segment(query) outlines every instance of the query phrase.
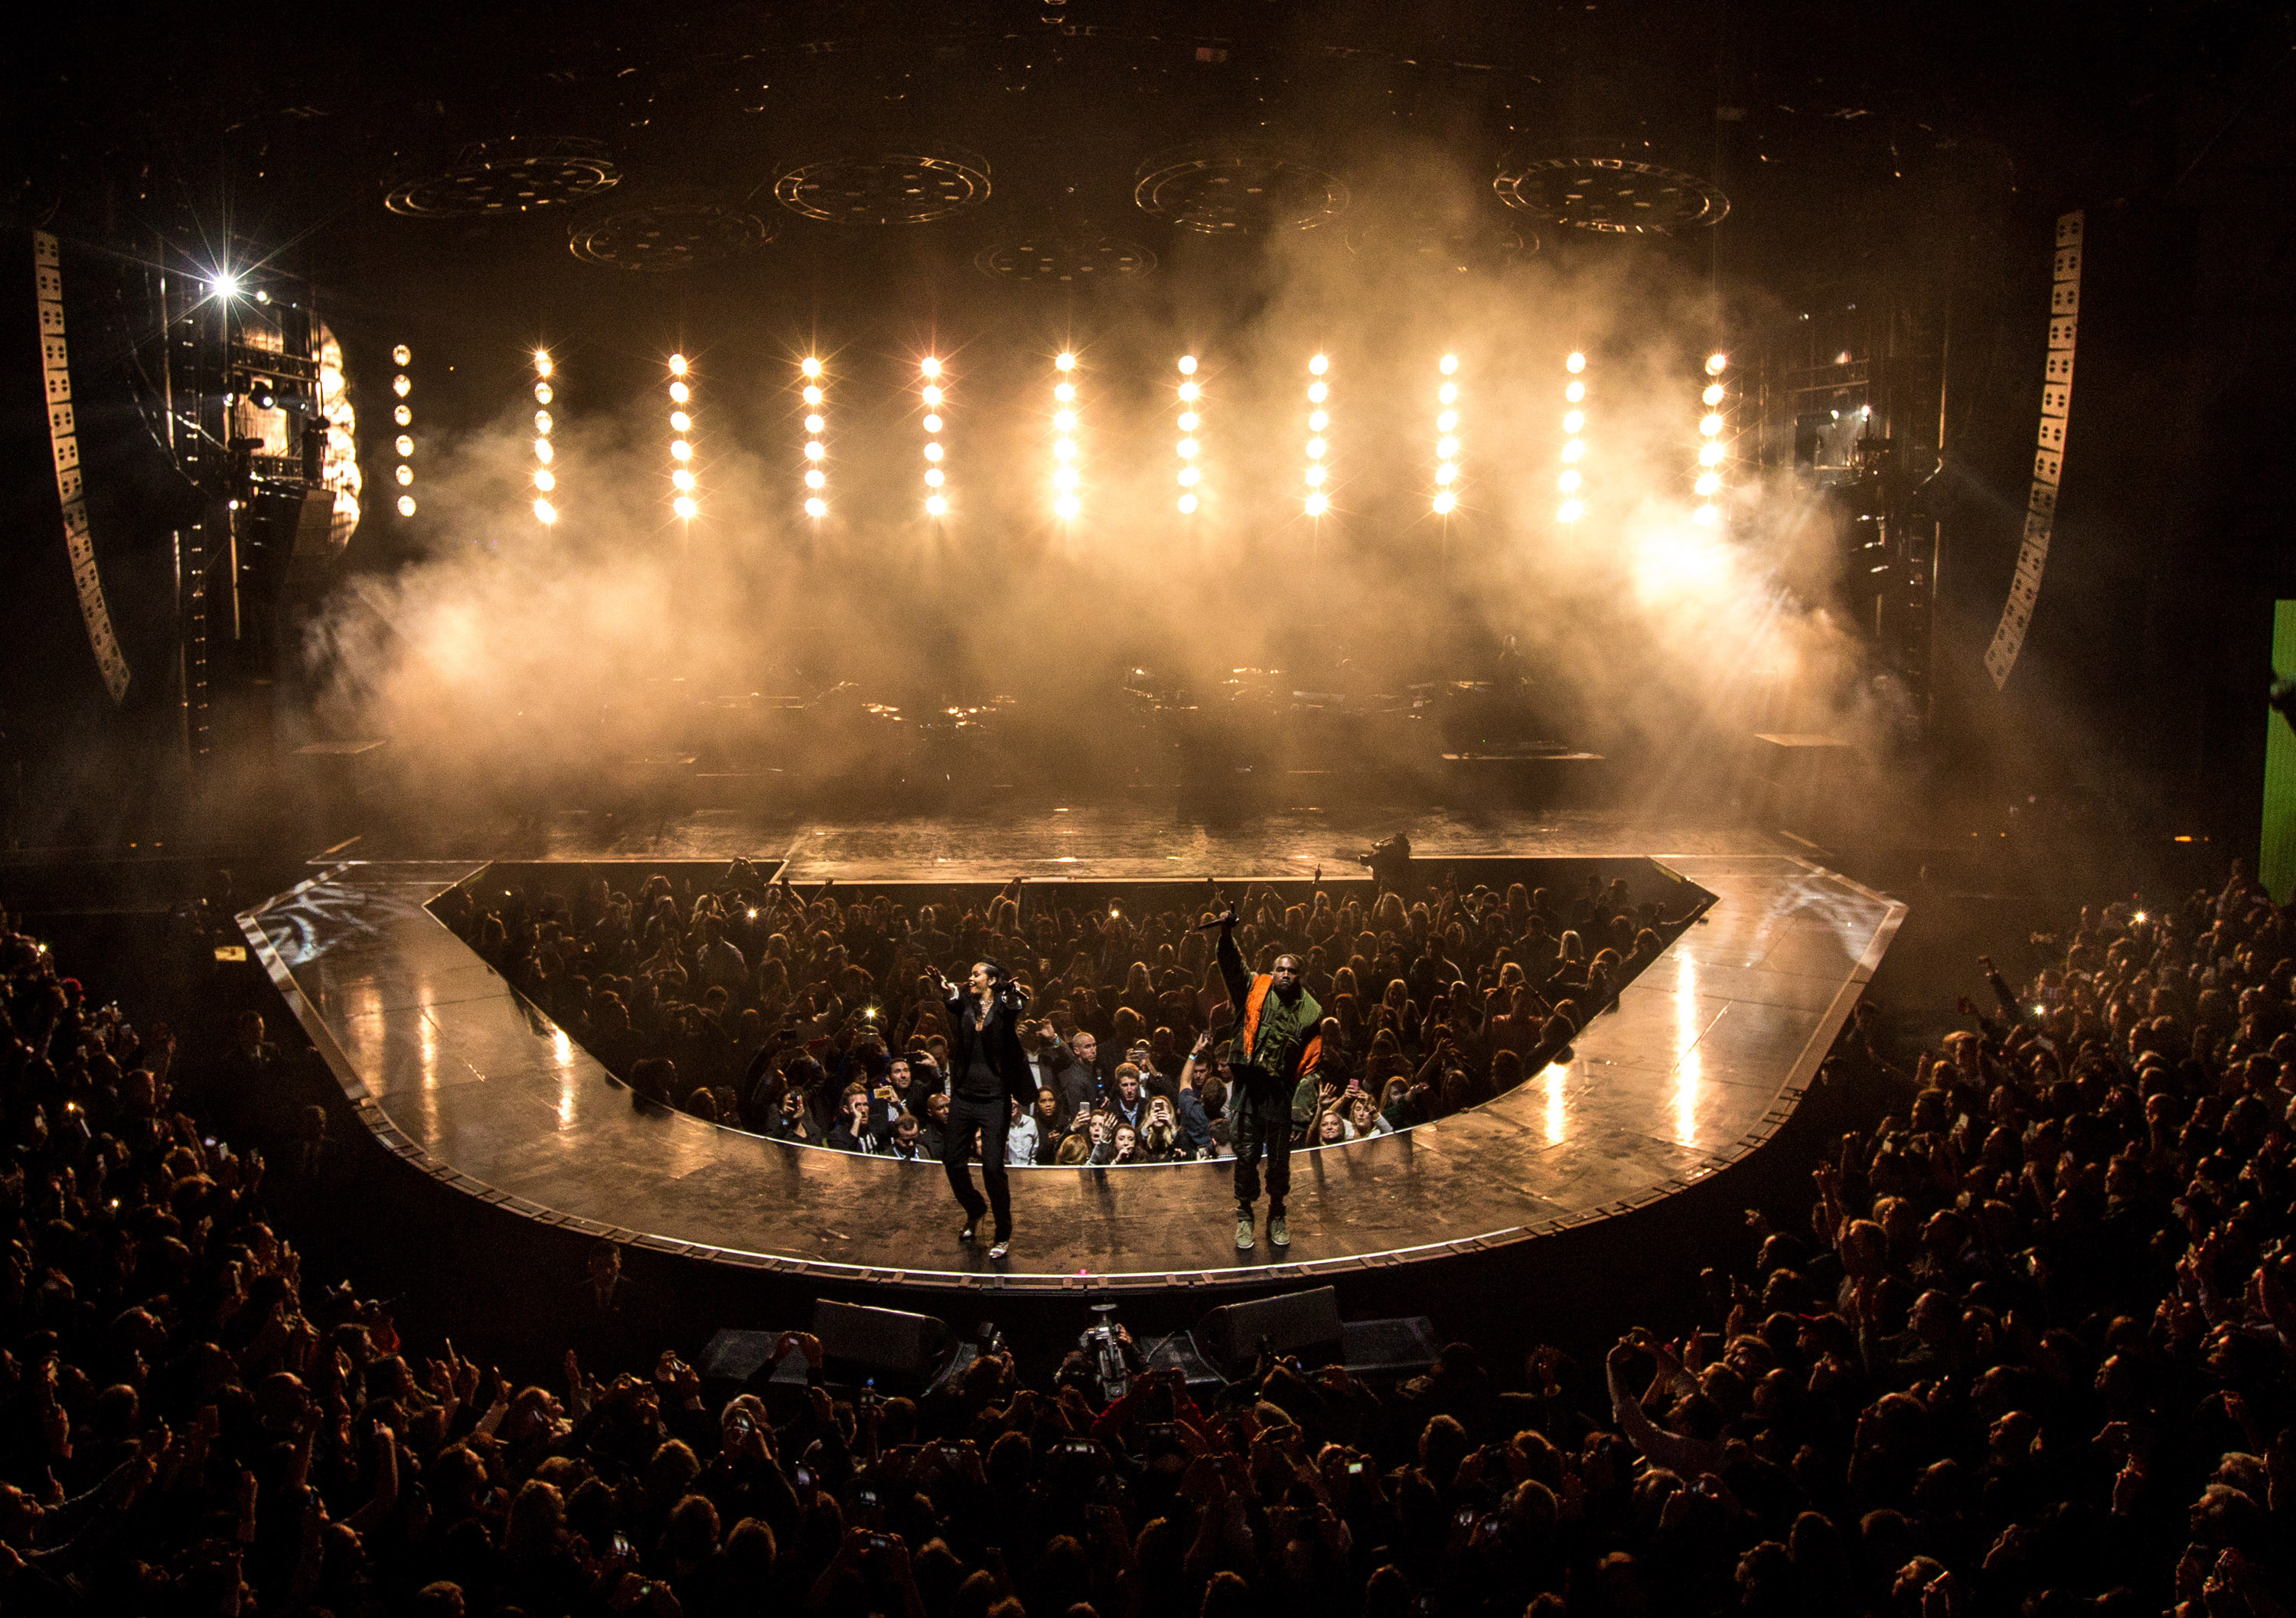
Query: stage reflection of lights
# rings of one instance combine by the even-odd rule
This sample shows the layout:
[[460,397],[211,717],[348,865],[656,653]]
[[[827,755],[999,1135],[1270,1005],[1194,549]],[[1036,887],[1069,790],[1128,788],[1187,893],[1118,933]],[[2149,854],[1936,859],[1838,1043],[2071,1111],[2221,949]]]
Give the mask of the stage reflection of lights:
[[1683,1146],[1695,1146],[1702,1060],[1697,1043],[1706,1025],[1699,1001],[1697,962],[1690,949],[1677,949],[1676,1014],[1677,1037],[1676,1087],[1674,1096],[1677,1140]]

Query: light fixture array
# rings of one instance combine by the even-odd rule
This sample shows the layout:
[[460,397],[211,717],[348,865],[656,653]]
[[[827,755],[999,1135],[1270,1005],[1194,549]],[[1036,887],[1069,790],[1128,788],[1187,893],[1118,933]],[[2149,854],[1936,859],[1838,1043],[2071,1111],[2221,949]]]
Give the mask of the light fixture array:
[[392,473],[400,490],[395,507],[402,518],[414,516],[418,504],[410,491],[415,476],[411,459],[414,447],[410,430],[414,417],[408,399],[411,393],[411,348],[403,342],[393,349],[392,357],[396,371],[391,386],[398,400],[392,416],[398,431],[393,445],[397,459]]
[[1054,473],[1054,511],[1062,522],[1074,522],[1081,513],[1079,454],[1077,440],[1079,415],[1075,378],[1077,359],[1073,352],[1063,350],[1055,357]]
[[1566,439],[1561,454],[1564,467],[1558,479],[1558,490],[1563,497],[1556,513],[1559,521],[1565,523],[1576,522],[1586,512],[1582,464],[1587,448],[1585,440],[1587,387],[1584,378],[1587,362],[1584,352],[1573,351],[1565,357],[1564,367],[1569,379],[1564,389],[1566,410],[1562,421]]
[[927,356],[919,363],[922,376],[921,397],[926,411],[922,423],[928,438],[922,450],[927,464],[924,478],[927,489],[925,506],[928,516],[938,519],[947,516],[948,509],[945,447],[940,438],[946,424],[943,410],[947,402],[947,384],[944,364],[935,356]]
[[807,434],[803,451],[805,461],[803,479],[808,493],[802,506],[808,516],[817,520],[827,515],[825,458],[825,369],[819,357],[808,355],[801,362],[802,399],[807,413],[803,421]]
[[1328,357],[1319,352],[1310,358],[1308,368],[1312,378],[1307,390],[1311,410],[1308,421],[1309,435],[1306,447],[1308,464],[1304,474],[1308,490],[1304,503],[1304,513],[1310,517],[1320,517],[1329,510],[1329,494],[1325,486],[1329,473],[1324,461],[1329,447],[1324,435],[1329,426],[1329,385],[1324,380],[1329,369]]
[[1456,378],[1459,364],[1456,354],[1445,354],[1439,362],[1439,373],[1442,379],[1437,390],[1437,463],[1432,509],[1437,515],[1449,515],[1457,505],[1460,412],[1457,408],[1460,392]]
[[536,435],[533,443],[536,467],[531,478],[537,493],[532,508],[535,517],[546,527],[557,522],[558,509],[551,497],[556,488],[555,455],[551,437],[554,421],[548,407],[554,400],[554,362],[546,349],[537,349],[534,357],[534,395],[537,405],[534,421]]
[[1201,425],[1201,386],[1195,378],[1200,365],[1196,357],[1187,354],[1177,362],[1181,376],[1177,390],[1180,409],[1176,422],[1181,436],[1176,447],[1179,463],[1177,480],[1181,491],[1177,499],[1177,510],[1184,514],[1192,514],[1199,509],[1201,495],[1200,441],[1197,435]]
[[1727,453],[1721,438],[1726,423],[1725,406],[1727,398],[1727,385],[1723,379],[1728,364],[1726,354],[1718,351],[1710,355],[1703,365],[1706,380],[1701,397],[1704,410],[1699,423],[1700,445],[1694,489],[1701,502],[1693,513],[1695,521],[1709,527],[1718,522],[1720,513],[1715,502],[1724,487],[1723,467]]
[[669,448],[672,460],[671,480],[675,492],[671,504],[674,513],[683,521],[691,522],[699,513],[698,479],[693,465],[693,452],[691,439],[693,390],[691,365],[682,352],[669,357],[668,390],[672,407],[668,421],[673,435]]

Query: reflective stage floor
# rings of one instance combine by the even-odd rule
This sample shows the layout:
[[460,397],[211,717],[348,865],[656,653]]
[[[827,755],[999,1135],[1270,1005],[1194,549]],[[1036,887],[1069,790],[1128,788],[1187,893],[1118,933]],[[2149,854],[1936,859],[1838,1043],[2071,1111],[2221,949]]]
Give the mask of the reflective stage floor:
[[[1529,816],[1416,828],[1422,855],[1650,856],[1716,901],[1574,1046],[1573,1056],[1484,1106],[1397,1136],[1294,1154],[1288,1253],[1236,1253],[1227,1163],[1014,1170],[1018,1238],[1008,1260],[994,1264],[955,1243],[957,1217],[939,1168],[784,1145],[633,1103],[632,1095],[431,916],[425,903],[484,866],[481,860],[376,860],[340,864],[242,916],[241,925],[367,1125],[406,1164],[511,1214],[718,1263],[835,1283],[947,1291],[1267,1287],[1497,1251],[1661,1201],[1753,1152],[1788,1118],[1904,918],[1905,908],[1750,834],[1705,835],[1685,852],[1647,827],[1610,825],[1556,837]],[[1268,825],[1182,840],[1168,819],[1119,824],[1102,811],[1071,827],[945,821],[791,827],[784,843],[794,881],[1001,881],[1007,876],[1294,878],[1340,862],[1329,828]],[[783,851],[696,836],[647,853],[656,860]],[[613,858],[609,850],[557,849],[557,858]]]

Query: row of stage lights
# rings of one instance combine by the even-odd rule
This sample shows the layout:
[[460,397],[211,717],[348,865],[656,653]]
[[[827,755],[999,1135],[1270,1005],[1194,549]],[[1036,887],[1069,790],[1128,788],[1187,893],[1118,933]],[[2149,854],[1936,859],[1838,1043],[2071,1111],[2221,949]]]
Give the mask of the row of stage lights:
[[410,491],[415,477],[412,461],[414,445],[410,431],[414,421],[413,410],[408,401],[412,390],[410,372],[412,357],[410,346],[401,343],[394,347],[392,357],[396,370],[391,386],[398,401],[392,414],[398,431],[393,446],[396,456],[393,476],[400,489],[395,506],[402,519],[414,515],[418,504]]
[[[1062,522],[1077,521],[1083,510],[1077,356],[1065,350],[1054,358],[1053,508]],[[1707,357],[1694,489],[1701,503],[1693,514],[1702,525],[1718,522],[1727,451],[1724,444],[1726,355],[1718,352]],[[1574,524],[1586,513],[1587,357],[1576,350],[1567,356],[1558,522]],[[1456,510],[1461,480],[1459,358],[1447,353],[1439,360],[1433,513],[1447,516]],[[804,415],[804,513],[816,520],[828,514],[825,366],[810,355],[800,363]],[[1318,518],[1329,511],[1330,360],[1319,352],[1308,363],[1304,513]],[[678,353],[668,359],[674,513],[688,522],[701,513],[692,439],[693,371]],[[920,362],[927,514],[939,520],[949,510],[944,443],[948,382],[942,361],[930,355]],[[1178,359],[1178,512],[1193,515],[1203,496],[1200,439],[1204,399],[1196,356]],[[555,522],[553,431],[554,363],[546,349],[534,352],[536,519],[546,525]],[[413,484],[409,348],[395,348],[396,480],[404,490]],[[414,514],[414,496],[402,492],[397,505],[402,517]]]

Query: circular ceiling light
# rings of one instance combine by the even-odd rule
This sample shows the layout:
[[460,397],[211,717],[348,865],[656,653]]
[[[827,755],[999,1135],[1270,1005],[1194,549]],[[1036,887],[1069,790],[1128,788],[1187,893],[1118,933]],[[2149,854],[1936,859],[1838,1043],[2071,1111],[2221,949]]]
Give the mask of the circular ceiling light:
[[784,172],[775,183],[775,195],[783,207],[811,218],[846,225],[898,225],[924,223],[950,217],[985,202],[991,191],[986,159],[949,149],[935,153],[895,152],[828,157],[804,163]]
[[402,181],[389,189],[385,206],[394,213],[418,218],[453,218],[522,211],[578,201],[611,189],[622,177],[601,141],[563,137],[542,141],[511,140],[467,145],[447,170]]
[[1332,173],[1303,161],[1263,153],[1233,152],[1153,159],[1139,171],[1133,199],[1143,210],[1179,227],[1210,234],[1251,234],[1313,227],[1331,221],[1349,205],[1349,189]]
[[1691,226],[1717,225],[1728,212],[1728,200],[1708,184],[1683,172],[1626,159],[1566,157],[1538,160],[1501,173],[1493,183],[1496,193],[1505,204],[1559,226],[1603,234],[1665,235]]
[[1138,281],[1153,273],[1159,261],[1156,254],[1142,243],[1112,236],[1071,236],[1037,233],[1022,239],[992,245],[979,251],[973,262],[981,274],[1017,282],[1068,283],[1112,283]]
[[738,207],[704,199],[665,199],[621,208],[576,226],[569,233],[572,256],[586,263],[636,271],[670,272],[738,256],[771,239],[772,223]]

